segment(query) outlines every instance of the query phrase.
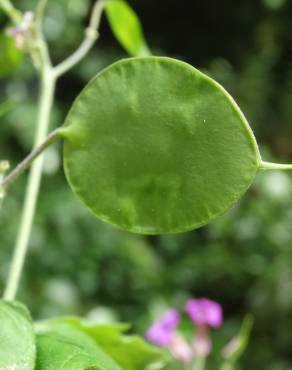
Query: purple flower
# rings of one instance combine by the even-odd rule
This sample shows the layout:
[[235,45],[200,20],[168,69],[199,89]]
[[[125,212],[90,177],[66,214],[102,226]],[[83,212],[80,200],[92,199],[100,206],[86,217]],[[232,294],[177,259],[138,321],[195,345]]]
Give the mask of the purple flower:
[[164,314],[160,320],[154,322],[152,326],[147,330],[146,337],[149,341],[162,347],[169,347],[174,337],[175,332],[176,328],[180,321],[180,316],[177,310],[171,309]]
[[180,321],[180,315],[178,311],[174,309],[169,309],[158,322],[160,322],[161,325],[167,329],[175,330],[178,325]]
[[214,328],[218,328],[222,325],[223,319],[223,315],[221,306],[217,302],[204,298],[199,299],[192,299],[188,300],[185,308],[187,313],[193,322],[199,326],[205,325]]

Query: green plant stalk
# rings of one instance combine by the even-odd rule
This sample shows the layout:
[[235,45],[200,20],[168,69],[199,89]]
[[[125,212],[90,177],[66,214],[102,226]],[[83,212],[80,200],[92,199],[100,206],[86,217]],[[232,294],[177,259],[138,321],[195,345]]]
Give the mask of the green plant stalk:
[[[36,15],[36,29],[39,43],[40,63],[40,92],[39,111],[34,145],[35,151],[8,176],[8,186],[35,160],[30,170],[29,174],[21,220],[11,265],[3,298],[8,301],[14,300],[16,295],[24,265],[28,247],[41,181],[43,165],[43,155],[39,155],[47,146],[47,140],[45,140],[48,134],[50,115],[53,103],[55,89],[57,78],[81,61],[90,50],[98,36],[98,32],[96,30],[100,24],[101,17],[105,4],[104,0],[97,0],[94,5],[89,25],[87,29],[84,41],[74,54],[58,66],[52,67],[47,44],[43,36],[42,29],[42,22],[45,8],[48,0],[40,0],[38,4]],[[6,12],[15,10],[9,0],[0,0],[0,8],[6,4]],[[57,130],[48,137],[48,145],[58,137]]]
[[[17,237],[11,266],[4,295],[4,300],[14,300],[17,292],[28,246],[30,236],[40,187],[43,165],[43,155],[41,155],[34,162],[30,170],[24,203],[19,231]],[[53,102],[56,81],[53,75],[51,66],[44,66],[44,67],[41,73],[39,110],[34,147],[36,148],[43,143],[47,135],[51,110]]]
[[220,370],[232,370],[234,369],[234,365],[233,362],[227,362],[229,361],[225,362],[224,362],[220,368]]
[[273,163],[262,161],[260,165],[260,169],[263,170],[292,170],[292,164],[283,164]]
[[192,367],[192,370],[203,370],[205,369],[206,361],[206,357],[202,356],[198,356],[198,358],[197,356]]
[[100,25],[102,14],[106,4],[106,0],[99,0],[95,2],[90,19],[89,24],[85,31],[85,35],[84,39],[78,49],[69,57],[54,68],[54,73],[56,79],[61,76],[71,69],[83,59],[91,49],[99,36],[98,30]]
[[43,143],[37,147],[20,163],[17,166],[11,173],[2,179],[0,174],[0,198],[2,193],[4,196],[7,191],[14,182],[25,170],[29,168],[33,161],[48,147],[56,141],[61,138],[61,134],[62,130],[59,128],[50,133]]
[[22,18],[22,13],[14,7],[12,3],[8,0],[0,0],[0,10],[2,9],[11,20],[12,22],[16,24],[20,22]]

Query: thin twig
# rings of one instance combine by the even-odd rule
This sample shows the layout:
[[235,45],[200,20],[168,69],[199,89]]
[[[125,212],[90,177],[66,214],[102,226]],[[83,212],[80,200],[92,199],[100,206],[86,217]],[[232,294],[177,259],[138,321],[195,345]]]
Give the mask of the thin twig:
[[44,142],[39,146],[32,151],[22,162],[18,164],[14,170],[3,179],[0,183],[0,191],[1,193],[5,193],[11,185],[25,170],[29,168],[32,162],[49,146],[57,140],[60,139],[60,129],[56,129],[50,133]]
[[92,11],[90,20],[87,28],[85,32],[85,37],[83,41],[77,50],[70,56],[66,60],[62,62],[54,68],[54,74],[56,78],[58,78],[69,70],[82,60],[85,56],[90,50],[93,46],[99,35],[98,30],[101,20],[102,14],[107,0],[100,0],[96,1]]

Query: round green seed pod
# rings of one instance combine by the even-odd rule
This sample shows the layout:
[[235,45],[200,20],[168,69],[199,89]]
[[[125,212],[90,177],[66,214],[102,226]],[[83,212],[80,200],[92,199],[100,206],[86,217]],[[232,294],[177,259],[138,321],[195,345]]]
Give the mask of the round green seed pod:
[[249,125],[233,99],[218,83],[186,63],[165,57],[147,57],[126,59],[114,64],[96,76],[79,95],[68,115],[62,134],[65,138],[64,151],[64,163],[66,176],[74,192],[95,215],[102,220],[132,232],[147,234],[178,233],[194,229],[206,224],[230,208],[246,191],[253,181],[261,162],[258,146]]

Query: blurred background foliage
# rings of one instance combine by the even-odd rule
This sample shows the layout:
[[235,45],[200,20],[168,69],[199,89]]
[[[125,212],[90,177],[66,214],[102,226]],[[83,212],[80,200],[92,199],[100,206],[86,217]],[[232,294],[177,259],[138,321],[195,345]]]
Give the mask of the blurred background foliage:
[[[133,323],[135,330],[143,334],[149,323],[167,307],[182,307],[189,296],[205,296],[218,301],[223,305],[225,316],[225,327],[214,334],[215,351],[218,357],[223,344],[238,332],[242,318],[248,312],[255,316],[255,325],[250,345],[237,369],[289,370],[292,365],[292,174],[280,172],[264,172],[259,174],[254,185],[236,207],[209,226],[186,234],[149,237],[139,236],[120,231],[98,221],[75,199],[65,181],[60,157],[61,145],[47,150],[42,189],[27,262],[19,298],[30,306],[36,319],[55,315],[78,314],[105,320],[121,320]],[[292,162],[292,2],[288,0],[205,0],[181,1],[134,0],[129,2],[141,17],[148,42],[155,54],[172,56],[184,60],[201,69],[220,82],[235,98],[248,118],[259,142],[265,160]],[[0,79],[0,106],[0,159],[10,159],[14,166],[31,148],[36,114],[37,82],[33,69],[25,57],[15,74]],[[126,56],[115,40],[104,18],[102,25],[100,40],[87,58],[59,81],[51,127],[60,125],[73,100],[89,79],[105,66]],[[91,0],[50,0],[45,26],[54,62],[60,61],[73,51],[82,39]],[[4,286],[20,214],[26,179],[24,175],[13,189],[1,212],[0,289]],[[35,8],[36,0],[15,0],[15,4],[25,11]],[[6,19],[0,14],[1,29],[7,26]],[[208,368],[216,370],[216,361]]]

